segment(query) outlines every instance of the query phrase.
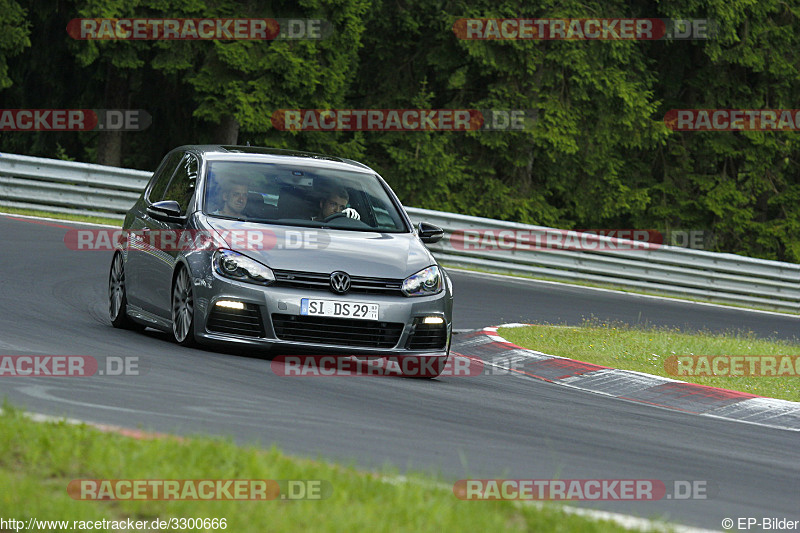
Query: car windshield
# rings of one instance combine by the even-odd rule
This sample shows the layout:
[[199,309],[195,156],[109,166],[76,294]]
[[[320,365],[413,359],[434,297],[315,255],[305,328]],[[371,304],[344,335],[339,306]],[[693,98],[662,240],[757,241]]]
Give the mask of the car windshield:
[[205,192],[204,212],[209,215],[253,222],[311,227],[324,227],[359,231],[408,232],[405,222],[375,174],[297,165],[246,162],[212,161],[208,164]]

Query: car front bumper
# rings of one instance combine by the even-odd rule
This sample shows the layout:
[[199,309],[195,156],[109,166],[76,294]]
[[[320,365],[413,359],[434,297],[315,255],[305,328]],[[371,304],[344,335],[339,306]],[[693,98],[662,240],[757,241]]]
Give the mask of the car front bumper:
[[[291,351],[303,350],[315,353],[349,355],[440,357],[448,354],[452,329],[452,297],[447,289],[436,295],[420,297],[406,297],[393,295],[349,293],[345,295],[336,295],[328,291],[275,286],[263,286],[227,279],[211,271],[205,277],[194,277],[195,311],[195,336],[207,343],[256,347],[276,352],[285,349]],[[379,304],[378,320],[347,319],[307,317],[300,314],[302,298],[320,299]],[[246,306],[244,310],[218,306],[217,302],[237,302]],[[427,317],[439,317],[444,322],[440,325],[423,325],[422,320]]]

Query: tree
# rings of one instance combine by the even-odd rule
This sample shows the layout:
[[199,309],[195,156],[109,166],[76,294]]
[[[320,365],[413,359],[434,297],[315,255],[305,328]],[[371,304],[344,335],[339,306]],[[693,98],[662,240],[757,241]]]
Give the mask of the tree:
[[10,87],[13,83],[8,70],[8,64],[6,58],[20,54],[24,49],[30,46],[29,36],[30,32],[30,25],[27,19],[27,12],[14,0],[0,0],[0,26],[3,30],[0,34],[0,90]]

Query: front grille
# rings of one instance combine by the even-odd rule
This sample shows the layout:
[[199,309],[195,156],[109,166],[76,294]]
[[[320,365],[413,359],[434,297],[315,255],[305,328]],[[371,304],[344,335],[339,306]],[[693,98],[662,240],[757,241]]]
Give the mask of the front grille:
[[425,324],[420,322],[415,324],[414,330],[410,338],[408,345],[408,350],[441,350],[446,347],[447,337],[447,331],[446,324]]
[[279,314],[272,314],[273,325],[277,338],[283,340],[322,344],[328,344],[344,346],[380,348],[393,348],[398,342],[403,330],[404,324],[378,321],[310,316]]
[[252,337],[264,337],[265,334],[260,311],[259,306],[252,304],[245,304],[245,309],[241,310],[221,307],[214,305],[207,322],[207,329],[213,332]]
[[[275,286],[289,287],[316,290],[329,290],[330,284],[330,274],[321,273],[279,270],[273,270],[275,277]],[[389,278],[376,278],[351,276],[351,284],[350,293],[373,294],[383,294],[403,296],[401,289],[403,281]]]

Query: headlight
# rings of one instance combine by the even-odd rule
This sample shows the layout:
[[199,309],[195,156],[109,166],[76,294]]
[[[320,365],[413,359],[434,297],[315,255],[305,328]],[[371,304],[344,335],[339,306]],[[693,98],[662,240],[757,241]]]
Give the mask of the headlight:
[[276,280],[272,271],[266,266],[237,252],[225,249],[221,249],[216,251],[213,257],[214,268],[217,273],[224,277],[241,281],[264,284],[268,284]]
[[407,296],[423,296],[436,294],[442,291],[443,286],[442,277],[438,266],[430,266],[410,276],[404,280],[402,287],[402,292]]

